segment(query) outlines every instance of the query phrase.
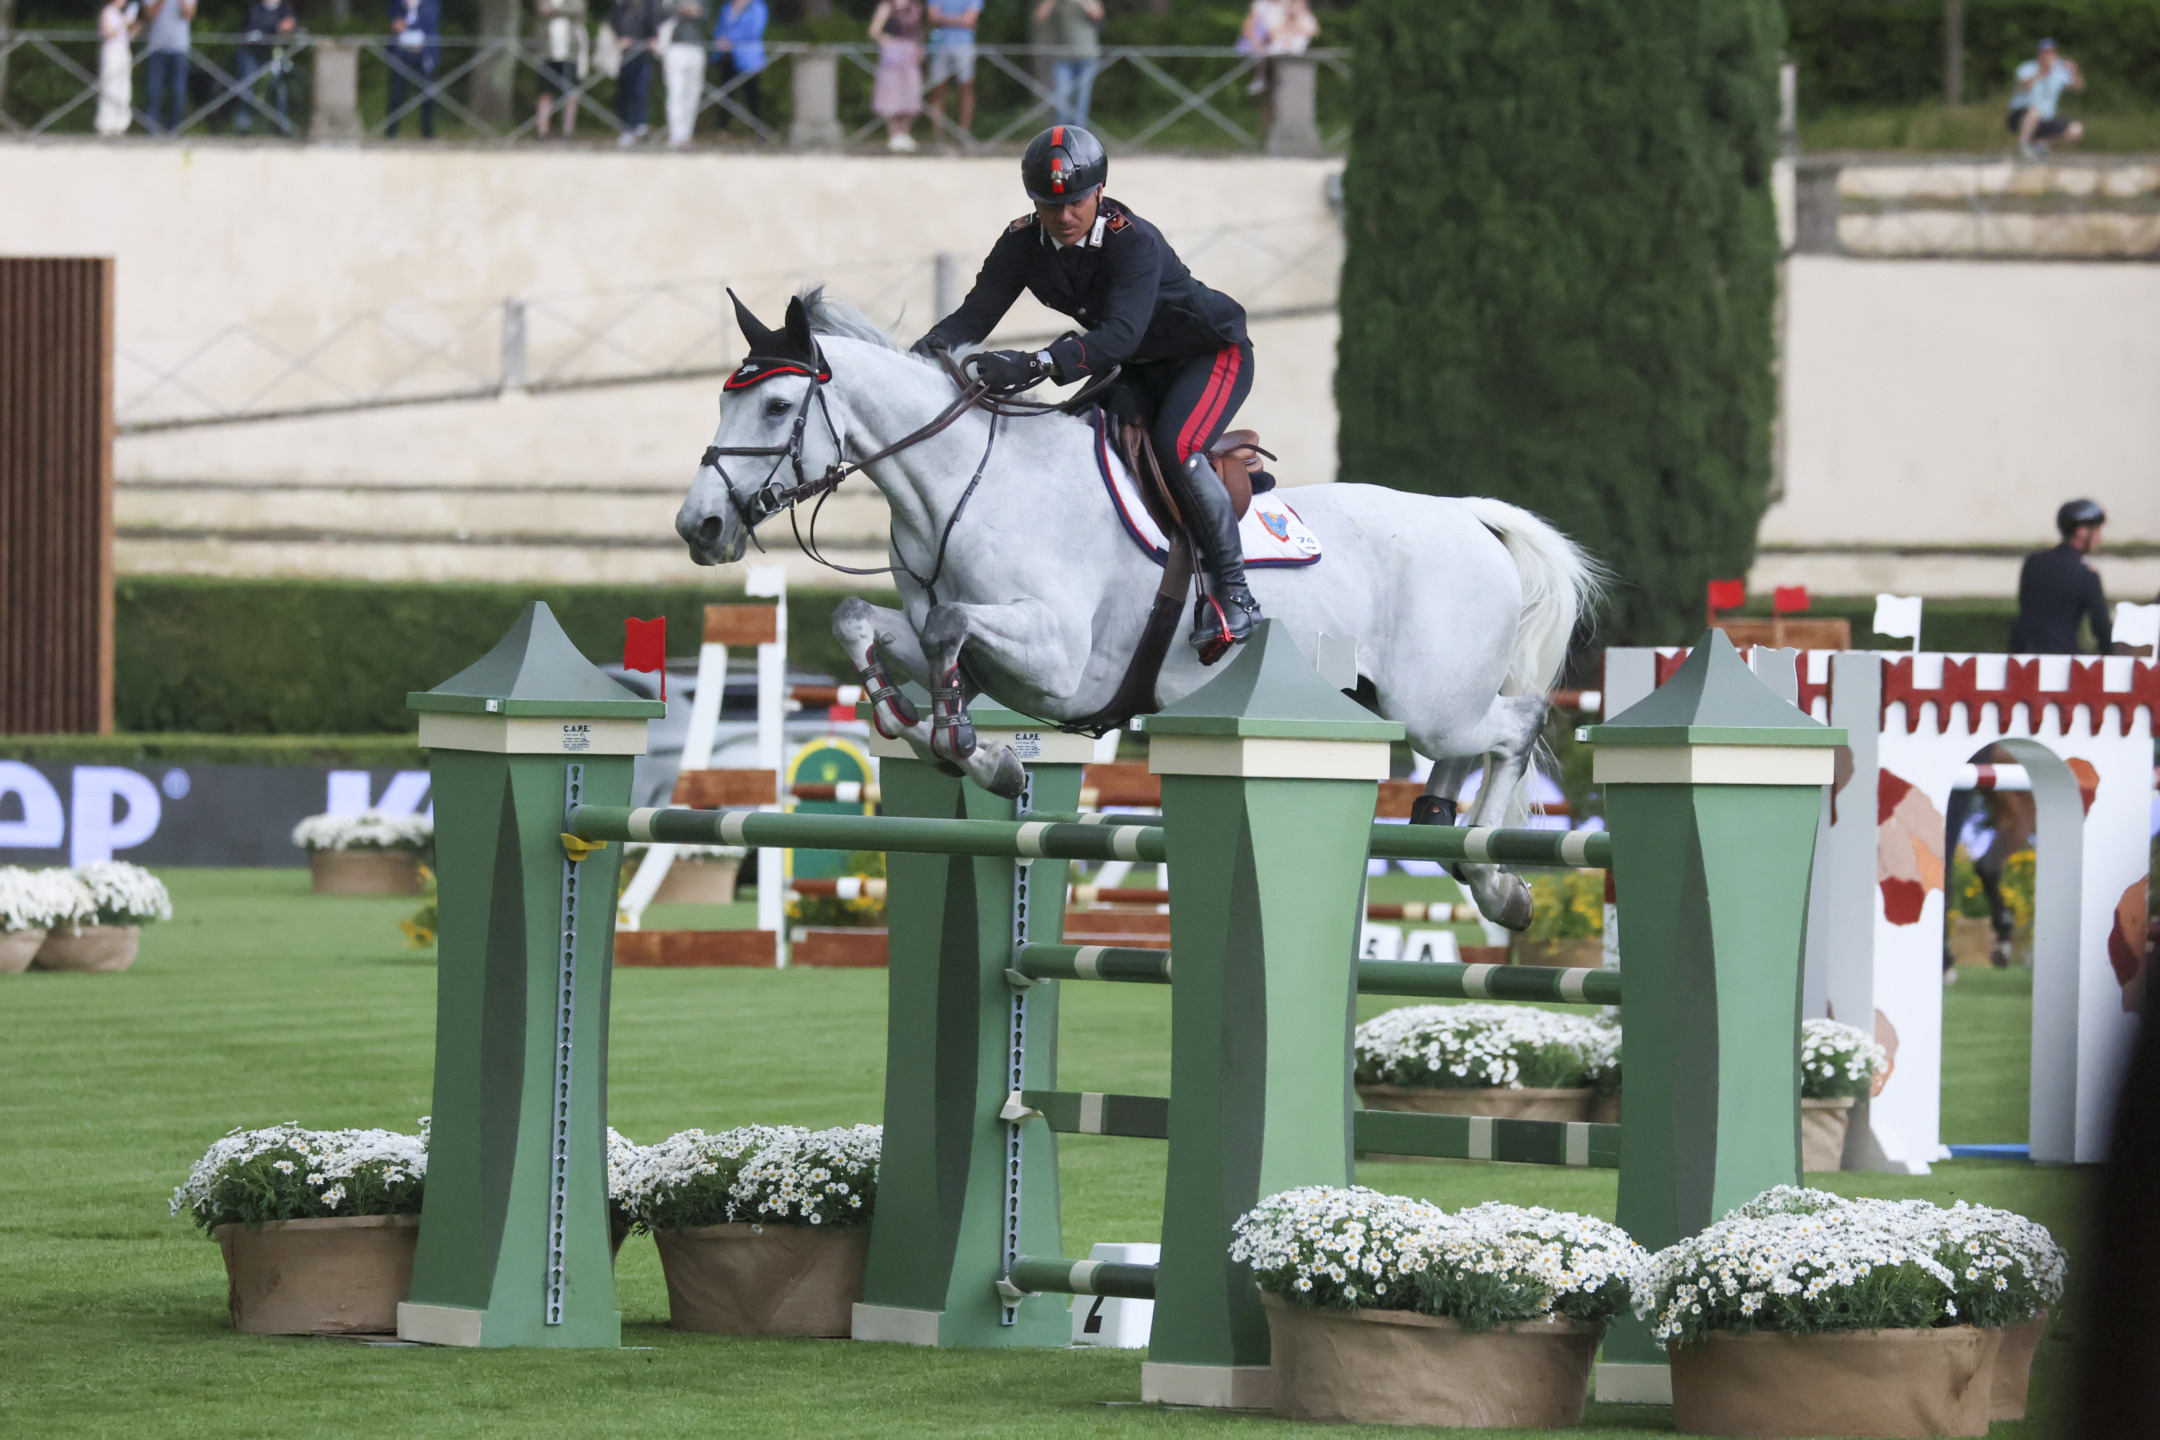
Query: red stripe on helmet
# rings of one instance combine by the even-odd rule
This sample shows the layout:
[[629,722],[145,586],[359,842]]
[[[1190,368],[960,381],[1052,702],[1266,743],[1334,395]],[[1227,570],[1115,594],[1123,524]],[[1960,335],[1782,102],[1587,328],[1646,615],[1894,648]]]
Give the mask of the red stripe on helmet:
[[1053,127],[1051,139],[1052,146],[1060,146],[1064,145],[1063,134],[1064,126],[1058,125]]

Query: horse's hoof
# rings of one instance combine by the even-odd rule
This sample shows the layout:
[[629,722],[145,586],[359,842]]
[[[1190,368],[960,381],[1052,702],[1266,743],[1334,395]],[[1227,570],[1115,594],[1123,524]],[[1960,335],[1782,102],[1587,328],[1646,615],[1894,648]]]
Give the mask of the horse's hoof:
[[1476,893],[1478,908],[1485,917],[1505,929],[1519,933],[1528,929],[1534,914],[1534,901],[1528,884],[1518,876],[1502,872],[1494,876],[1488,890]]
[[1001,798],[1016,799],[1022,794],[1027,782],[1027,775],[1024,767],[1010,746],[1001,746],[997,748],[988,778],[982,782],[984,788]]

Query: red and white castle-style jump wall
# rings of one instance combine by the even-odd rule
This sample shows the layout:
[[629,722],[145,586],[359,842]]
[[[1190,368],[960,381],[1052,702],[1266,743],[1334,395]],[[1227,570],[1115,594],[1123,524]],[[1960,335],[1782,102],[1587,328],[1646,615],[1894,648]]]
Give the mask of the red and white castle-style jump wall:
[[[1983,746],[2003,745],[2026,770],[2037,811],[2030,1154],[2035,1161],[2094,1163],[2105,1157],[2115,1087],[2132,1047],[2145,975],[2147,884],[2160,666],[2135,658],[1777,650],[1757,647],[1749,663],[1766,681],[1818,719],[1848,731],[1822,821],[1810,901],[1804,1012],[1874,1027],[1895,1046],[1894,1069],[1878,1094],[1856,1111],[1845,1157],[1847,1167],[1920,1173],[1941,1157],[1942,959],[1948,869],[1943,817],[1953,790],[1975,780],[1971,763]],[[1605,713],[1624,709],[1665,681],[1685,656],[1685,650],[1615,649],[1606,652]]]

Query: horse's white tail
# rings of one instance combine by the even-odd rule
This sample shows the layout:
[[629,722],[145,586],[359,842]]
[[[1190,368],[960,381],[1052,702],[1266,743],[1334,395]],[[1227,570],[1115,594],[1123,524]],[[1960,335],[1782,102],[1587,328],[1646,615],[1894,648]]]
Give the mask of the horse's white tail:
[[1571,636],[1583,614],[1597,605],[1604,591],[1604,577],[1598,564],[1558,530],[1536,515],[1512,504],[1486,497],[1461,497],[1459,502],[1502,541],[1518,569],[1523,591],[1523,605],[1503,694],[1540,694],[1550,689],[1561,673]]

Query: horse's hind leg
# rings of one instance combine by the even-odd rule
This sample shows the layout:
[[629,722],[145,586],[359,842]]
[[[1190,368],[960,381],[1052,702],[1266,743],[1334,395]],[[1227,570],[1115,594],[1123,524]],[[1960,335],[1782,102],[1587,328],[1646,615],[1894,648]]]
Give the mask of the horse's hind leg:
[[[1498,697],[1472,740],[1484,750],[1487,772],[1468,823],[1479,827],[1504,825],[1511,806],[1526,777],[1542,727],[1548,703],[1543,696]],[[1517,932],[1526,929],[1532,917],[1532,897],[1527,883],[1519,876],[1493,864],[1465,862],[1457,869],[1482,914],[1497,924]],[[1445,762],[1435,764],[1435,777],[1440,776]],[[1427,794],[1437,794],[1429,780]]]
[[1472,755],[1435,761],[1422,794],[1413,801],[1411,819],[1412,824],[1454,825],[1457,821],[1461,789],[1482,758]]

